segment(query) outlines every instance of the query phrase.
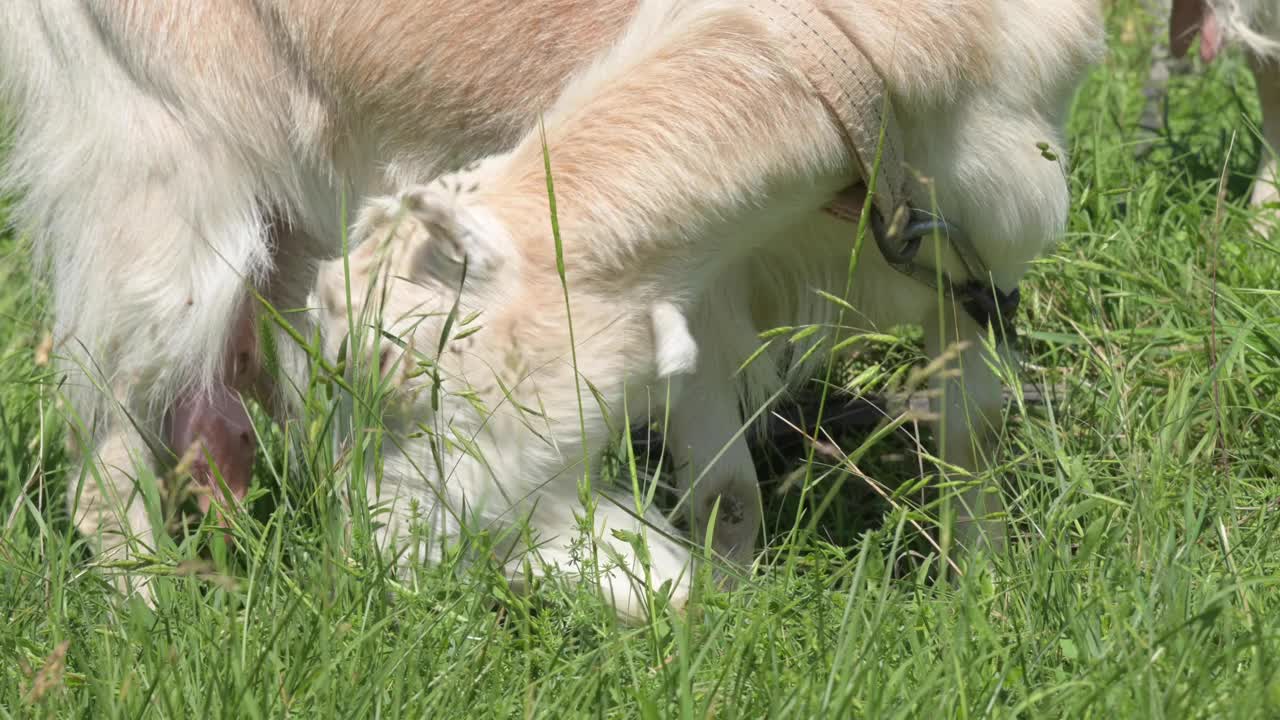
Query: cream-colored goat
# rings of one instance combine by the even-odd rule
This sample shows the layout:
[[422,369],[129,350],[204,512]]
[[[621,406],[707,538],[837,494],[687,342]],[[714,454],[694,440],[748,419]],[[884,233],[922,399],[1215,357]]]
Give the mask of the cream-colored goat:
[[[288,393],[270,397],[258,367],[248,285],[285,307],[298,306],[313,285],[315,263],[338,254],[342,203],[361,210],[351,262],[357,290],[387,290],[383,317],[417,352],[397,360],[403,399],[386,418],[393,437],[378,501],[394,509],[382,541],[405,550],[413,507],[437,539],[453,539],[467,523],[529,527],[541,562],[572,570],[581,463],[597,458],[624,410],[645,412],[670,396],[668,437],[691,502],[697,530],[719,499],[714,547],[735,559],[751,557],[761,521],[755,473],[739,428],[787,378],[782,356],[769,356],[734,374],[771,326],[833,322],[837,307],[814,291],[844,296],[853,228],[819,210],[858,173],[829,108],[797,69],[791,41],[749,0],[385,0],[351,3],[311,0],[140,1],[8,0],[0,9],[0,86],[16,114],[16,141],[7,176],[24,196],[18,212],[52,265],[57,333],[86,461],[104,471],[70,491],[77,524],[111,557],[130,553],[123,531],[144,547],[154,538],[133,479],[168,461],[152,450],[204,441],[195,474],[208,484],[212,459],[232,492],[244,492],[253,442],[238,393],[257,395],[288,413]],[[1041,150],[1046,142],[1058,155],[1069,98],[1103,36],[1095,3],[1087,0],[816,0],[885,81],[902,135],[908,199],[967,230],[997,286],[1010,287],[1062,231],[1069,195],[1062,169]],[[1000,393],[974,321],[926,287],[892,270],[868,241],[848,293],[848,327],[921,322],[933,355],[961,340],[946,389],[941,439],[947,461],[981,470],[1000,419]],[[660,515],[599,493],[595,533],[621,568],[601,575],[602,589],[624,615],[640,614],[642,597],[624,575],[638,566],[617,529],[649,535],[652,583],[670,582],[678,604],[686,600],[690,555]],[[331,353],[348,329],[340,266],[322,267],[314,294]],[[554,257],[539,118],[544,117],[578,348],[571,354],[565,305]],[[483,327],[434,355],[449,309]],[[992,509],[992,493],[975,493],[965,521]],[[422,355],[436,362],[435,374],[406,377]],[[937,249],[949,273],[964,273],[946,246]],[[284,364],[301,372],[301,352],[291,350]],[[439,402],[422,384],[440,376]]]

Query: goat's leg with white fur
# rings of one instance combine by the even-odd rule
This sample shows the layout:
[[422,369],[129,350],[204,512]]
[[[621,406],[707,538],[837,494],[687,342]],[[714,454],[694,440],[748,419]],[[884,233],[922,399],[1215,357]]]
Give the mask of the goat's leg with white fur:
[[978,483],[959,496],[954,518],[955,537],[965,549],[984,547],[999,551],[1005,546],[1005,520],[996,516],[1002,507],[999,483],[992,488],[981,475],[993,464],[1002,421],[1002,382],[994,370],[1001,359],[990,354],[984,329],[958,308],[948,303],[945,317],[939,318],[936,313],[925,323],[924,332],[927,354],[936,361],[941,360],[931,380],[933,392],[930,409],[936,414],[935,431],[943,463],[977,477],[954,478]]
[[667,429],[667,446],[674,460],[678,491],[681,501],[676,513],[687,512],[691,519],[690,528],[694,543],[702,544],[714,517],[711,545],[717,555],[741,565],[749,564],[754,555],[761,526],[761,502],[757,474],[746,442],[737,394],[731,376],[718,377],[710,369],[701,369],[684,382],[680,397],[670,410]]
[[[155,460],[137,431],[126,417],[116,417],[97,444],[73,439],[69,442],[73,456],[80,456],[82,472],[67,487],[67,501],[73,524],[88,543],[97,562],[108,564],[127,562],[136,551],[153,549],[155,537],[147,508],[144,482],[155,466]],[[113,582],[124,595],[135,592],[148,601],[152,594],[146,579],[121,571],[114,575]],[[78,430],[74,427],[69,430],[74,436]]]

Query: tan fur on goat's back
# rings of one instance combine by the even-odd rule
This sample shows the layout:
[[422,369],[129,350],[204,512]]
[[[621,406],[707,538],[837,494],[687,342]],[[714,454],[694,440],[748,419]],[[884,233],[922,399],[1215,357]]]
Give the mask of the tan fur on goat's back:
[[539,109],[549,104],[567,77],[620,31],[635,9],[636,0],[552,0],[544,2],[508,2],[504,0],[388,0],[356,3],[327,0],[208,0],[178,4],[150,2],[117,3],[93,0],[95,16],[135,74],[232,125],[240,119],[228,116],[228,109],[251,101],[269,116],[276,107],[292,108],[291,116],[275,118],[293,131],[322,129],[328,145],[336,133],[369,132],[392,136],[401,144],[438,140],[446,131],[455,143],[465,143],[466,136],[514,142],[513,128],[526,129]]
[[277,12],[292,21],[281,29],[304,72],[328,92],[339,108],[369,114],[390,126],[384,129],[411,137],[419,132],[424,117],[448,117],[453,132],[466,135],[484,128],[528,125],[537,109],[548,105],[569,74],[611,38],[617,36],[634,10],[635,0],[552,0],[540,2],[510,2],[506,0],[403,0],[356,4],[326,0],[276,0]]

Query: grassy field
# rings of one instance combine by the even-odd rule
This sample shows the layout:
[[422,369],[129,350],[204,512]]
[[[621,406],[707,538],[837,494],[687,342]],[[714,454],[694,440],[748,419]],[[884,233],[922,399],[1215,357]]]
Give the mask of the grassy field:
[[[425,568],[411,584],[396,583],[357,533],[348,538],[335,507],[352,471],[332,469],[321,435],[324,407],[286,429],[270,429],[255,485],[264,492],[230,550],[207,528],[193,527],[156,553],[157,608],[119,603],[71,530],[62,498],[73,469],[64,451],[55,377],[39,349],[48,329],[42,289],[31,282],[29,250],[20,237],[0,238],[0,649],[0,717],[717,717],[1280,717],[1280,359],[1280,241],[1255,234],[1243,202],[1260,147],[1251,77],[1237,57],[1171,82],[1168,132],[1141,161],[1133,156],[1150,40],[1136,15],[1112,17],[1112,53],[1078,96],[1072,126],[1074,212],[1068,237],[1024,287],[1024,381],[1059,389],[1015,427],[1001,470],[1017,538],[1003,557],[978,558],[963,576],[944,581],[918,530],[937,531],[907,491],[888,504],[832,474],[802,497],[795,484],[769,482],[770,527],[802,529],[778,534],[754,578],[731,593],[707,590],[689,617],[664,616],[642,627],[619,626],[595,596],[572,585],[549,581],[534,598],[516,598],[490,569]],[[863,468],[899,486],[915,484],[908,441],[890,437]],[[891,357],[917,356],[909,336]],[[834,500],[819,518],[814,511],[831,492]]]

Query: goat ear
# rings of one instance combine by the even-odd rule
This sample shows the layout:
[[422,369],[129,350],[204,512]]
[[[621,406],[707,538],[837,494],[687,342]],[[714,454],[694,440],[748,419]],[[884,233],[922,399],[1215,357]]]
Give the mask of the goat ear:
[[437,191],[433,188],[404,194],[403,203],[407,216],[425,231],[409,249],[412,254],[411,274],[417,277],[424,275],[449,283],[458,281],[465,266],[468,280],[483,280],[493,275],[502,265],[509,251],[510,241],[506,231],[485,209],[467,207],[462,197],[454,193]]

